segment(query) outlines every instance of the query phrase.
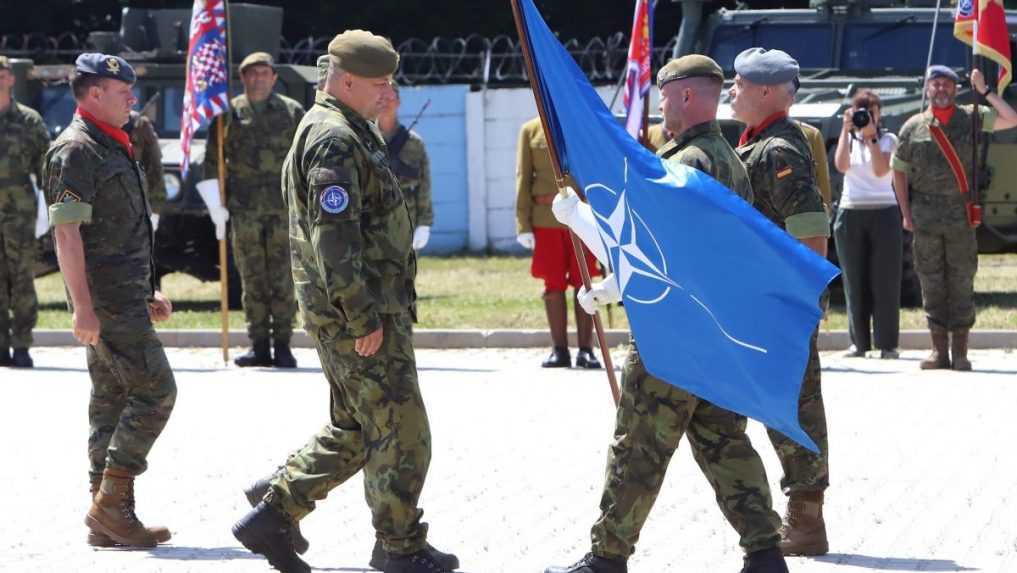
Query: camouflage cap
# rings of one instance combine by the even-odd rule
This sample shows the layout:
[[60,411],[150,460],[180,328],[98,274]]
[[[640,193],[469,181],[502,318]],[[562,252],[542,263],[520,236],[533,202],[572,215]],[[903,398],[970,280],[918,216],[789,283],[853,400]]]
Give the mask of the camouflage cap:
[[75,60],[75,72],[79,75],[94,75],[133,84],[136,79],[135,71],[131,65],[121,57],[99,53],[83,53]]
[[274,62],[272,56],[266,52],[254,52],[245,57],[239,66],[239,72],[242,73],[249,67],[256,65],[266,65],[270,67],[274,67]]
[[783,50],[769,50],[759,47],[753,47],[743,51],[734,59],[734,71],[744,79],[755,84],[764,85],[775,85],[798,81],[799,73],[799,63]]
[[9,60],[6,56],[0,55],[0,70],[9,69],[7,70],[11,69],[11,66]]
[[960,83],[960,79],[957,73],[952,69],[944,65],[932,65],[927,69],[926,76],[926,81],[930,81],[937,78],[947,78],[956,83]]
[[720,81],[724,81],[724,74],[719,65],[711,58],[704,55],[690,54],[670,61],[657,72],[657,88],[662,89],[667,83],[685,78],[700,77],[714,78]]
[[398,66],[399,56],[388,39],[363,30],[348,30],[336,36],[328,45],[328,53],[337,59],[340,68],[353,74],[368,78],[375,78],[393,74]]

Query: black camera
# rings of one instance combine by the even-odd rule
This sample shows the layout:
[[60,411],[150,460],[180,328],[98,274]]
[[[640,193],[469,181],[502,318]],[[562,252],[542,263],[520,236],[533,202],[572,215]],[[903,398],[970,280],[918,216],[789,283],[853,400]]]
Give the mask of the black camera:
[[853,111],[851,119],[852,123],[857,129],[861,129],[867,126],[872,121],[870,112],[865,108],[860,108]]

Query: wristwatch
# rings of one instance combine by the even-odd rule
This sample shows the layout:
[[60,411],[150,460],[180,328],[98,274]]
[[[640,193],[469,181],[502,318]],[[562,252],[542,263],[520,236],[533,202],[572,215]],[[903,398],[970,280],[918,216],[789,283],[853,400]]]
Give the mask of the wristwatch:
[[992,89],[991,88],[987,86],[985,92],[979,92],[979,93],[983,98],[987,98],[990,93],[992,93]]

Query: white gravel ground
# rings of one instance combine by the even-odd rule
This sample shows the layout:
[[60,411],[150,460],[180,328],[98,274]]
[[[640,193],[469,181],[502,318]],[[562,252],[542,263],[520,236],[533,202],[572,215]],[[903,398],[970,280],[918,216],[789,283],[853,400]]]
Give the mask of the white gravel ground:
[[[86,545],[83,517],[88,505],[86,456],[88,377],[81,348],[52,348],[35,350],[35,371],[0,370],[0,572],[269,572],[266,562],[247,553],[232,537],[229,527],[248,509],[240,488],[275,467],[327,419],[328,394],[313,351],[297,352],[303,368],[296,372],[223,368],[217,350],[169,350],[179,386],[177,409],[150,458],[150,470],[138,480],[139,516],[152,524],[167,524],[175,534],[171,544],[151,551],[94,550]],[[823,357],[824,381],[832,454],[832,483],[825,508],[832,553],[820,559],[790,559],[791,572],[918,571],[1017,572],[1017,411],[1017,356],[1010,351],[973,351],[974,373],[918,372],[919,352],[905,352],[900,361]],[[420,378],[431,420],[434,445],[433,460],[422,501],[434,545],[457,553],[468,573],[540,573],[547,564],[570,563],[588,550],[588,530],[597,514],[606,450],[613,426],[613,409],[603,373],[539,369],[540,350],[419,351]],[[712,493],[683,443],[629,567],[633,573],[735,573],[742,564],[737,539],[714,504]],[[364,572],[374,537],[359,475],[340,488],[301,524],[312,546],[305,558],[319,571]],[[752,423],[751,436],[763,455],[775,493],[780,469],[761,427]],[[785,499],[777,492],[777,511],[783,512]]]

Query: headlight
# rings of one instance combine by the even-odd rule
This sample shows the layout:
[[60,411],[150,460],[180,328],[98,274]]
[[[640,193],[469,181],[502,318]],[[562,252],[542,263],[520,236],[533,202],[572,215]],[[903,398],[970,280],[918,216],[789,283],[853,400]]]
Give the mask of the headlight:
[[178,176],[172,173],[165,173],[163,178],[167,197],[167,200],[172,201],[179,195],[180,191],[181,182]]

